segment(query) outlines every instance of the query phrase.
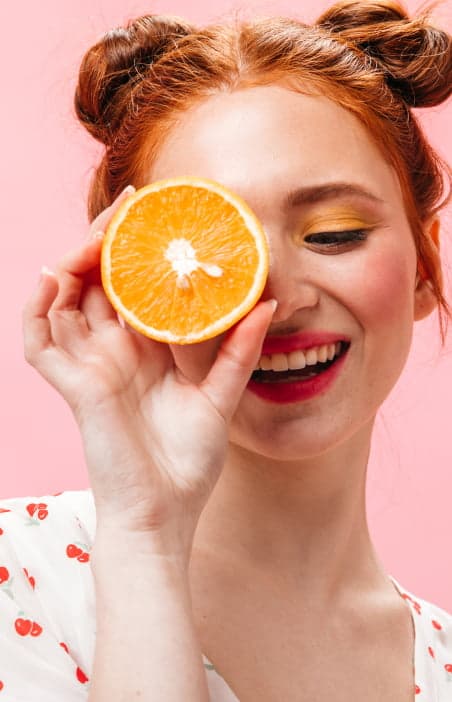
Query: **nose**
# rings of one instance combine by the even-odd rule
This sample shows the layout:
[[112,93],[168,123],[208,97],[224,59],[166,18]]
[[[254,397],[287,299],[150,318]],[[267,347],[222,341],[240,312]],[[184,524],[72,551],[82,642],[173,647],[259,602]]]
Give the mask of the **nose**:
[[278,305],[272,320],[272,324],[289,320],[298,314],[299,315],[304,311],[313,310],[319,303],[320,290],[313,270],[308,269],[302,253],[299,249],[295,251],[288,245],[283,249],[282,247],[277,250],[271,246],[269,272],[261,300],[276,298]]

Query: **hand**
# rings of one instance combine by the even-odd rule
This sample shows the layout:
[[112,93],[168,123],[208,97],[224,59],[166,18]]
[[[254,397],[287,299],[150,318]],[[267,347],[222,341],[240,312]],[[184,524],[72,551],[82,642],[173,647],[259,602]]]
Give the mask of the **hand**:
[[[274,307],[270,301],[261,302],[224,337],[212,366],[202,381],[195,383],[188,380],[178,367],[170,346],[150,339],[121,324],[102,288],[99,271],[102,236],[95,236],[106,225],[124,197],[124,193],[93,222],[88,240],[62,257],[54,274],[44,274],[37,289],[26,304],[23,315],[25,358],[66,400],[73,412],[80,429],[96,507],[98,529],[103,526],[152,537],[168,553],[189,553],[199,517],[218,479],[224,462],[228,438],[228,425],[259,357],[264,336],[272,318]],[[176,355],[184,354],[182,346]]]

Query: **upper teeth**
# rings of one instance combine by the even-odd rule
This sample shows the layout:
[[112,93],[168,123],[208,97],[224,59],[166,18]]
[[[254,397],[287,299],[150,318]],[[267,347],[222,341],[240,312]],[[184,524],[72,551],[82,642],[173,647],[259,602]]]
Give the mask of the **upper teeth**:
[[277,353],[269,355],[262,355],[255,369],[256,370],[265,370],[282,371],[302,369],[307,365],[314,365],[320,362],[323,363],[331,360],[340,353],[342,346],[342,342],[340,342],[310,348],[304,351],[300,350],[296,350],[289,353]]

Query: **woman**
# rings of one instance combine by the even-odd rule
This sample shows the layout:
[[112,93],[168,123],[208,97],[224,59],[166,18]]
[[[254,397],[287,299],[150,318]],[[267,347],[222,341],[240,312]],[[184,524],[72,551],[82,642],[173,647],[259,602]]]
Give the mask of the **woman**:
[[[444,701],[452,697],[452,616],[435,605],[415,597],[386,574],[369,536],[365,506],[365,478],[375,414],[403,370],[415,323],[436,309],[450,314],[442,289],[438,236],[445,168],[423,137],[410,109],[439,104],[450,94],[451,44],[447,34],[430,26],[427,18],[409,19],[397,2],[342,2],[328,10],[312,28],[282,17],[198,30],[179,19],[150,15],[105,35],[83,58],[76,95],[77,114],[89,131],[107,146],[88,199],[92,236],[62,258],[55,272],[46,271],[24,311],[25,357],[67,400],[80,428],[93,490],[37,499],[19,498],[3,502],[1,654],[4,699],[126,700],[241,702],[288,700]],[[234,190],[248,202],[267,230],[272,262],[262,301],[228,334],[190,347],[167,346],[141,336],[118,321],[101,288],[98,272],[102,233],[128,188],[182,174],[209,177]]]

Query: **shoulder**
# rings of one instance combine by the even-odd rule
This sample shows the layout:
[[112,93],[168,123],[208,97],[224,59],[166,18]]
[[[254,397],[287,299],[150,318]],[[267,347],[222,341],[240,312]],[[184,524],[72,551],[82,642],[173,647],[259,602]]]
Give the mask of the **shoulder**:
[[441,639],[448,640],[452,649],[452,613],[451,613],[437,604],[430,601],[412,592],[398,583],[392,576],[391,578],[394,584],[399,591],[401,595],[407,602],[411,608],[416,622],[425,633],[435,632]]
[[91,490],[64,492],[52,495],[29,496],[0,499],[0,587],[3,592],[14,585],[15,595],[22,595],[28,600],[31,584],[34,594],[55,604],[66,595],[70,586],[81,586],[84,580],[89,587],[90,574],[88,568],[95,531],[95,507]]
[[89,525],[93,526],[95,519],[95,513],[94,500],[91,489],[67,491],[45,495],[35,495],[17,496],[6,498],[0,498],[0,519],[4,519],[5,514],[35,518],[44,523],[50,516],[50,521],[60,518],[65,515],[69,517],[77,515]]
[[30,593],[29,587],[44,600],[48,600],[54,605],[68,594],[68,588],[80,587],[85,582],[89,588],[90,575],[88,568],[95,530],[95,508],[91,490],[61,492],[53,495],[16,497],[0,500],[0,587],[3,591],[14,585],[15,596],[22,594],[27,600]]
[[4,699],[31,699],[39,678],[39,689],[45,691],[47,701],[85,699],[95,640],[95,596],[89,560],[95,532],[95,507],[91,490],[80,490],[51,495],[28,496],[0,499],[0,659],[5,663],[3,667],[2,694],[9,688],[11,696]]
[[452,689],[452,614],[443,607],[404,588],[394,581],[397,588],[410,607],[415,628],[415,655],[416,695],[419,695],[419,702],[427,695],[428,700],[434,695],[434,699],[443,702],[451,699]]
[[451,613],[437,604],[417,595],[403,587],[399,586],[402,597],[406,600],[412,609],[414,615],[416,615],[416,620],[426,630],[431,630],[438,633],[440,637],[448,639],[452,646],[452,613]]
[[416,618],[417,628],[424,642],[424,654],[430,657],[437,662],[442,662],[444,670],[450,677],[451,688],[452,686],[452,615],[449,611],[430,601],[423,598],[412,595],[412,600],[411,604]]
[[401,595],[405,600],[410,608],[415,630],[415,678],[416,700],[434,700],[438,702],[449,702],[452,698],[452,615],[449,611],[435,603],[414,593],[400,585],[394,578],[390,576]]
[[19,548],[23,539],[27,542],[41,539],[52,540],[58,540],[65,537],[69,533],[75,533],[79,536],[85,538],[91,545],[95,532],[95,506],[92,491],[88,490],[69,491],[48,495],[12,497],[0,500],[0,548],[7,543],[14,547]]

